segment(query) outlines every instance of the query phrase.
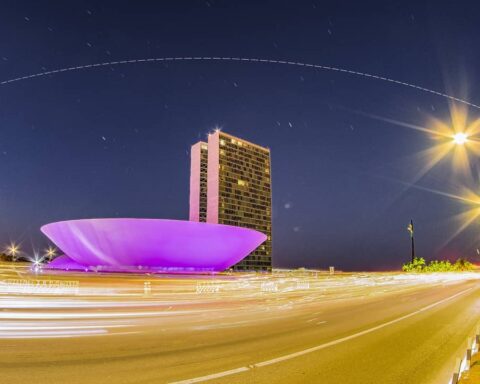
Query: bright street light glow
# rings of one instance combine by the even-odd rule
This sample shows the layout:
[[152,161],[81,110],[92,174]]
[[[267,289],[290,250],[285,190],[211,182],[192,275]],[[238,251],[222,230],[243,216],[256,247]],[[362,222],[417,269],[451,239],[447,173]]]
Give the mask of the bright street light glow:
[[458,145],[462,145],[466,143],[468,138],[467,134],[463,133],[464,132],[459,132],[454,135],[453,138],[454,143]]
[[46,249],[45,250],[45,256],[51,259],[52,258],[56,255],[57,249],[51,246]]
[[14,243],[11,243],[6,249],[7,254],[13,257],[14,257],[19,253],[20,249],[20,247]]

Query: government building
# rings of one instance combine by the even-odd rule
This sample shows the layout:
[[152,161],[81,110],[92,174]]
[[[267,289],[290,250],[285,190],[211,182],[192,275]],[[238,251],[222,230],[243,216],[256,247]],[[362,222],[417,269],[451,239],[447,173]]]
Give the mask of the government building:
[[234,271],[271,271],[272,265],[272,228],[271,169],[270,150],[266,148],[217,130],[208,136],[208,142],[201,141],[193,145],[191,149],[190,200],[190,209],[189,216],[191,221],[205,222],[237,226],[253,229],[264,233],[267,237],[266,241],[242,260],[233,266]]

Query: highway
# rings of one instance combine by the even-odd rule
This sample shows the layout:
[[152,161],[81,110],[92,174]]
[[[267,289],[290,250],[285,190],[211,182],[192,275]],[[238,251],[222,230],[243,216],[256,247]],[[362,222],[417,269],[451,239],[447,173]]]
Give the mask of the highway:
[[464,273],[421,275],[386,273],[363,273],[330,275],[301,272],[282,272],[271,275],[251,274],[228,274],[213,276],[162,276],[51,272],[44,270],[33,272],[26,266],[0,264],[0,383],[73,383],[213,383],[350,383],[447,384],[455,362],[480,319],[480,273]]

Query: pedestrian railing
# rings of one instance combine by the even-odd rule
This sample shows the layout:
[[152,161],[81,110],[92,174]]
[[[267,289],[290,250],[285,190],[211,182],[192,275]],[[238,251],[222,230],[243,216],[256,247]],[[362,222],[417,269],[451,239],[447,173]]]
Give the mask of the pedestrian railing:
[[466,352],[462,359],[458,358],[455,365],[455,370],[448,384],[457,384],[464,373],[468,371],[471,367],[472,361],[472,357],[479,352],[480,348],[480,325],[476,330],[474,338],[469,338],[467,342],[467,347]]

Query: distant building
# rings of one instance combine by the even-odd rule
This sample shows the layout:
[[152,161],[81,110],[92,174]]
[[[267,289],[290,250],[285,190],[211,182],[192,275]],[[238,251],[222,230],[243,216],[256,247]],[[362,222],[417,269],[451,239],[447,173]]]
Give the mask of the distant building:
[[192,146],[191,155],[190,198],[190,220],[231,225],[255,229],[267,235],[267,240],[254,251],[233,267],[234,270],[244,271],[248,270],[271,271],[272,265],[271,172],[270,150],[218,130],[208,136],[208,144],[204,142],[198,142]]

